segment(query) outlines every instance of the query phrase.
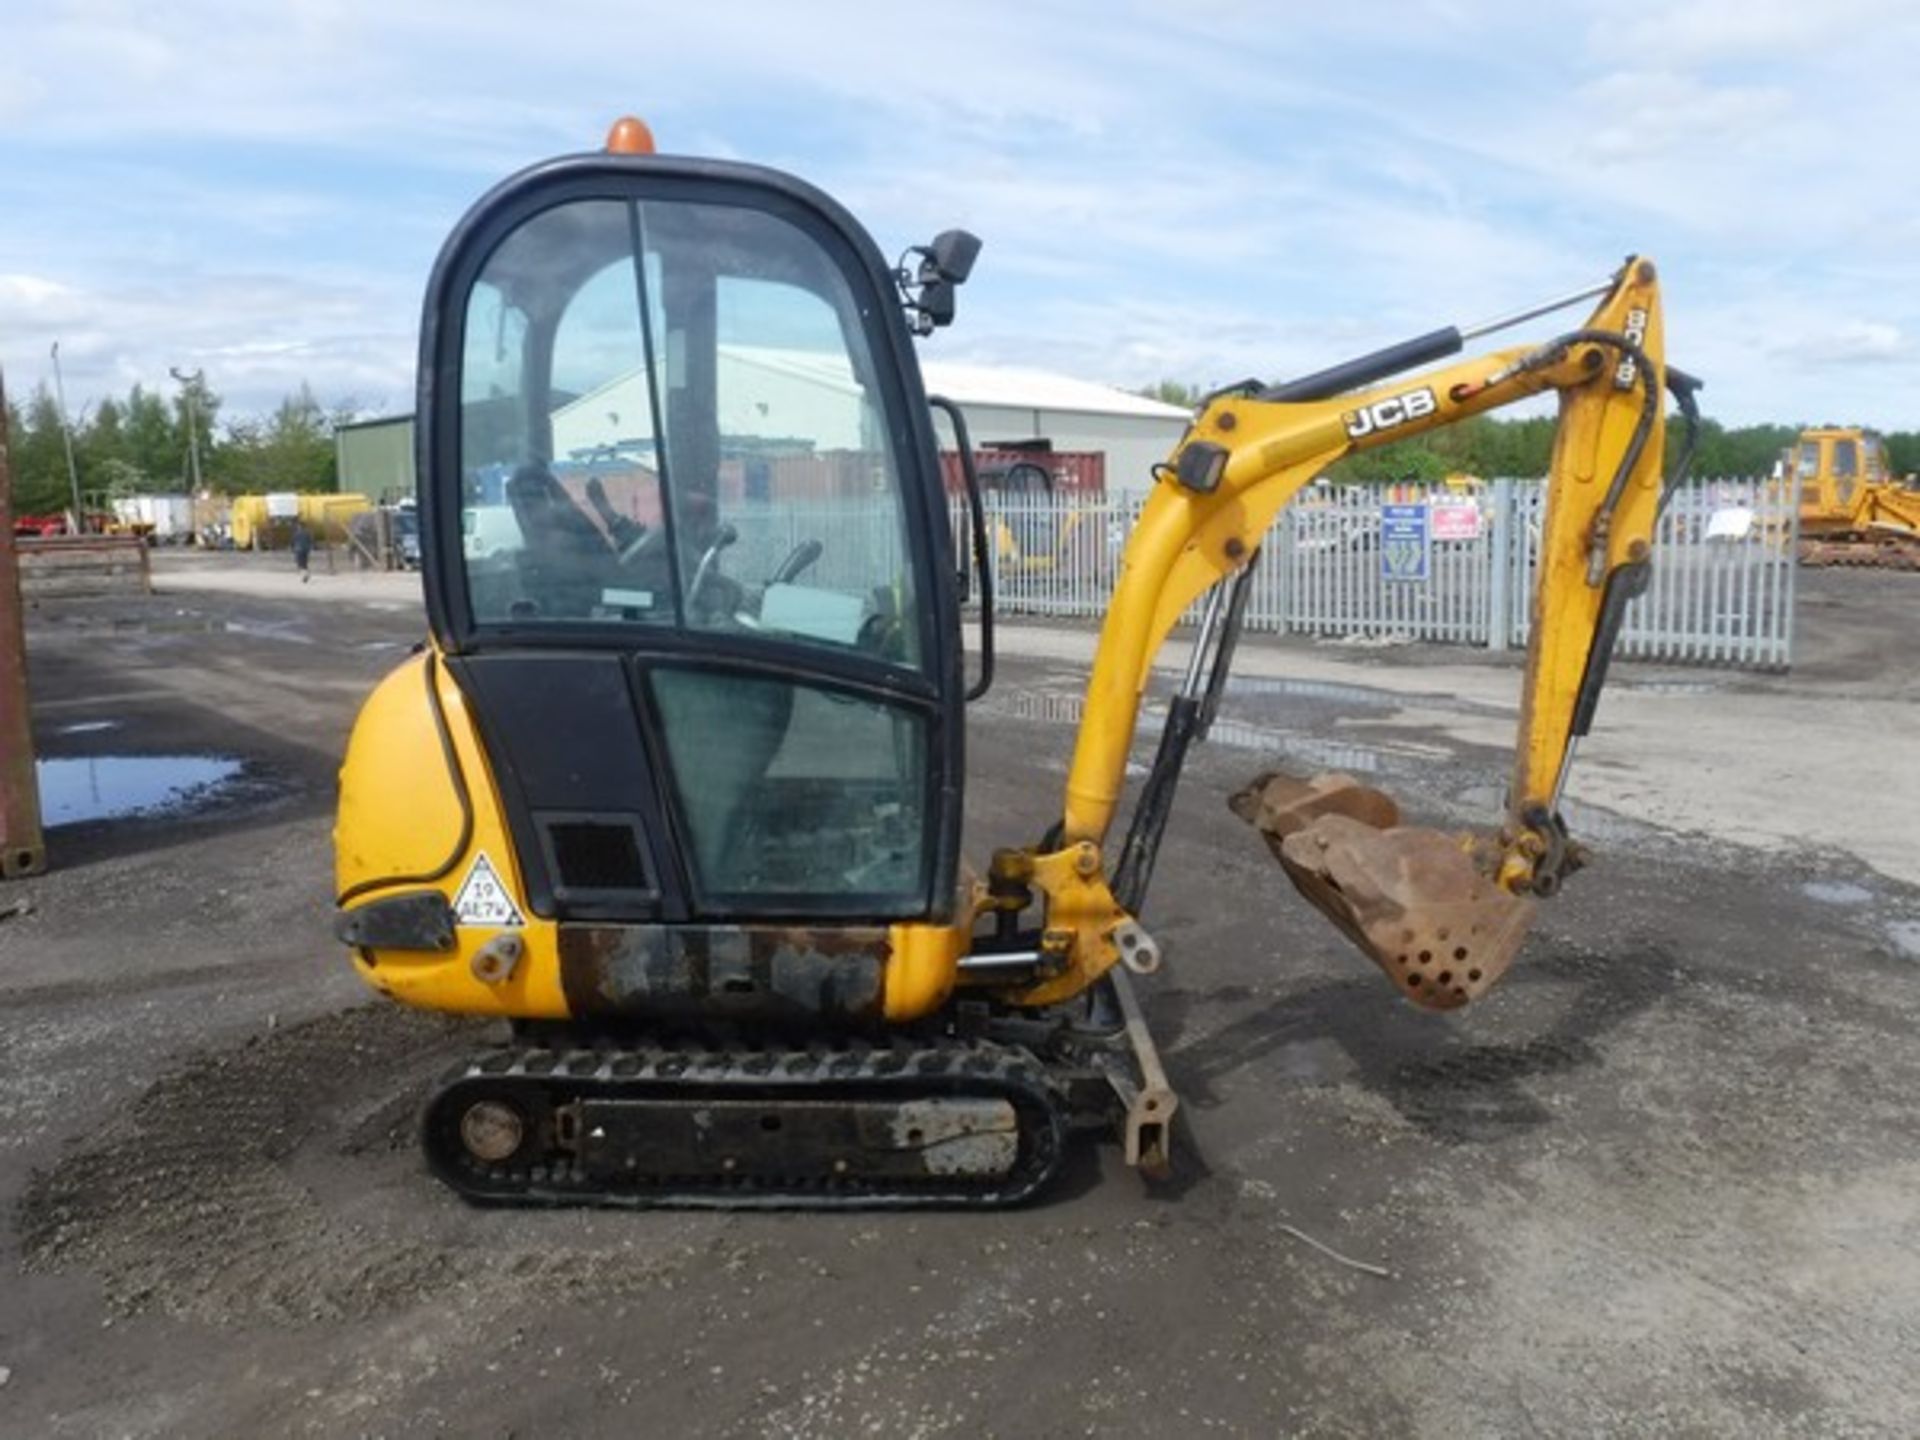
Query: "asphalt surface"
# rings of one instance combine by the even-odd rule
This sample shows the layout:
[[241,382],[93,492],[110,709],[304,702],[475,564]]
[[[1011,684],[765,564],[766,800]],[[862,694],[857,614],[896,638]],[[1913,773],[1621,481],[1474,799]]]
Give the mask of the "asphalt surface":
[[[407,587],[318,575],[306,590],[236,560],[209,583],[163,563],[158,597],[49,603],[29,632],[37,736],[43,757],[225,757],[239,765],[174,811],[53,828],[54,872],[0,892],[0,1435],[415,1435],[1913,1434],[1920,1430],[1920,1160],[1913,1095],[1920,1092],[1920,889],[1898,837],[1912,822],[1920,576],[1808,575],[1797,670],[1784,678],[1623,666],[1573,788],[1598,860],[1553,903],[1504,986],[1461,1015],[1412,1010],[1290,887],[1223,798],[1264,766],[1341,767],[1383,783],[1424,823],[1485,821],[1498,797],[1512,668],[1453,651],[1252,644],[1221,729],[1188,773],[1146,917],[1169,961],[1142,994],[1186,1108],[1175,1182],[1145,1190],[1110,1147],[1087,1147],[1046,1202],[1012,1214],[927,1216],[512,1213],[466,1208],[425,1175],[413,1149],[412,1110],[431,1074],[493,1032],[370,1000],[328,934],[333,773],[359,699],[423,628]],[[1015,630],[999,686],[973,717],[969,852],[1038,835],[1057,805],[1081,672],[1061,656],[1087,639]],[[1725,734],[1726,774],[1699,775],[1713,735]]]

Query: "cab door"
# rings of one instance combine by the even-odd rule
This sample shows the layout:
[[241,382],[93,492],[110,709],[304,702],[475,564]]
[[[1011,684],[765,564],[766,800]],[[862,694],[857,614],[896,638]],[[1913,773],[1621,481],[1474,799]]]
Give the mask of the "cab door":
[[419,440],[425,582],[434,637],[476,718],[513,836],[521,886],[534,913],[566,922],[944,921],[954,908],[963,767],[962,675],[949,532],[925,398],[888,269],[864,232],[826,196],[776,172],[711,162],[598,156],[554,163],[515,178],[481,203],[447,245],[430,286],[423,332]]

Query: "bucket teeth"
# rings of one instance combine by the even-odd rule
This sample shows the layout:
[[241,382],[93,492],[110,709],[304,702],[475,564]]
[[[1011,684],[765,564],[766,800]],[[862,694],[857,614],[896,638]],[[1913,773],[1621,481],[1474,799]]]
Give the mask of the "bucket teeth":
[[1403,995],[1429,1009],[1452,1009],[1480,996],[1505,972],[1530,928],[1535,902],[1505,891],[1476,862],[1473,837],[1399,825],[1398,809],[1388,797],[1345,776],[1329,775],[1307,781],[1269,774],[1231,800],[1232,809],[1258,828],[1298,890],[1379,965]]

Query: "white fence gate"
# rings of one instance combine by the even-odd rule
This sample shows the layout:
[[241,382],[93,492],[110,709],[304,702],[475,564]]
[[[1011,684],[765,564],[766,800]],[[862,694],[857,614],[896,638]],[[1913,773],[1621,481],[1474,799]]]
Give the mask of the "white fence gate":
[[[1350,638],[1402,639],[1478,645],[1497,650],[1527,643],[1545,486],[1539,481],[1498,480],[1476,497],[1463,497],[1438,486],[1410,494],[1395,486],[1398,507],[1384,505],[1381,491],[1360,487],[1297,499],[1278,519],[1263,547],[1246,614],[1248,629]],[[1762,481],[1695,480],[1673,492],[1657,526],[1651,584],[1629,609],[1618,653],[1639,658],[1784,670],[1791,662],[1797,498]],[[1003,613],[1082,618],[1101,616],[1140,500],[988,497],[996,608]],[[956,501],[952,512],[957,553],[968,553],[965,507]]]

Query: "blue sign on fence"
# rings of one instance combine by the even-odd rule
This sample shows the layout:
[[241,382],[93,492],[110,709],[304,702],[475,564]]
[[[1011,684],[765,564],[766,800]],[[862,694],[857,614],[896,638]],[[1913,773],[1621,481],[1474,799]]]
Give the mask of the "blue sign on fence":
[[1425,582],[1429,577],[1430,553],[1429,506],[1422,504],[1386,504],[1381,507],[1380,550],[1382,578],[1389,581]]

